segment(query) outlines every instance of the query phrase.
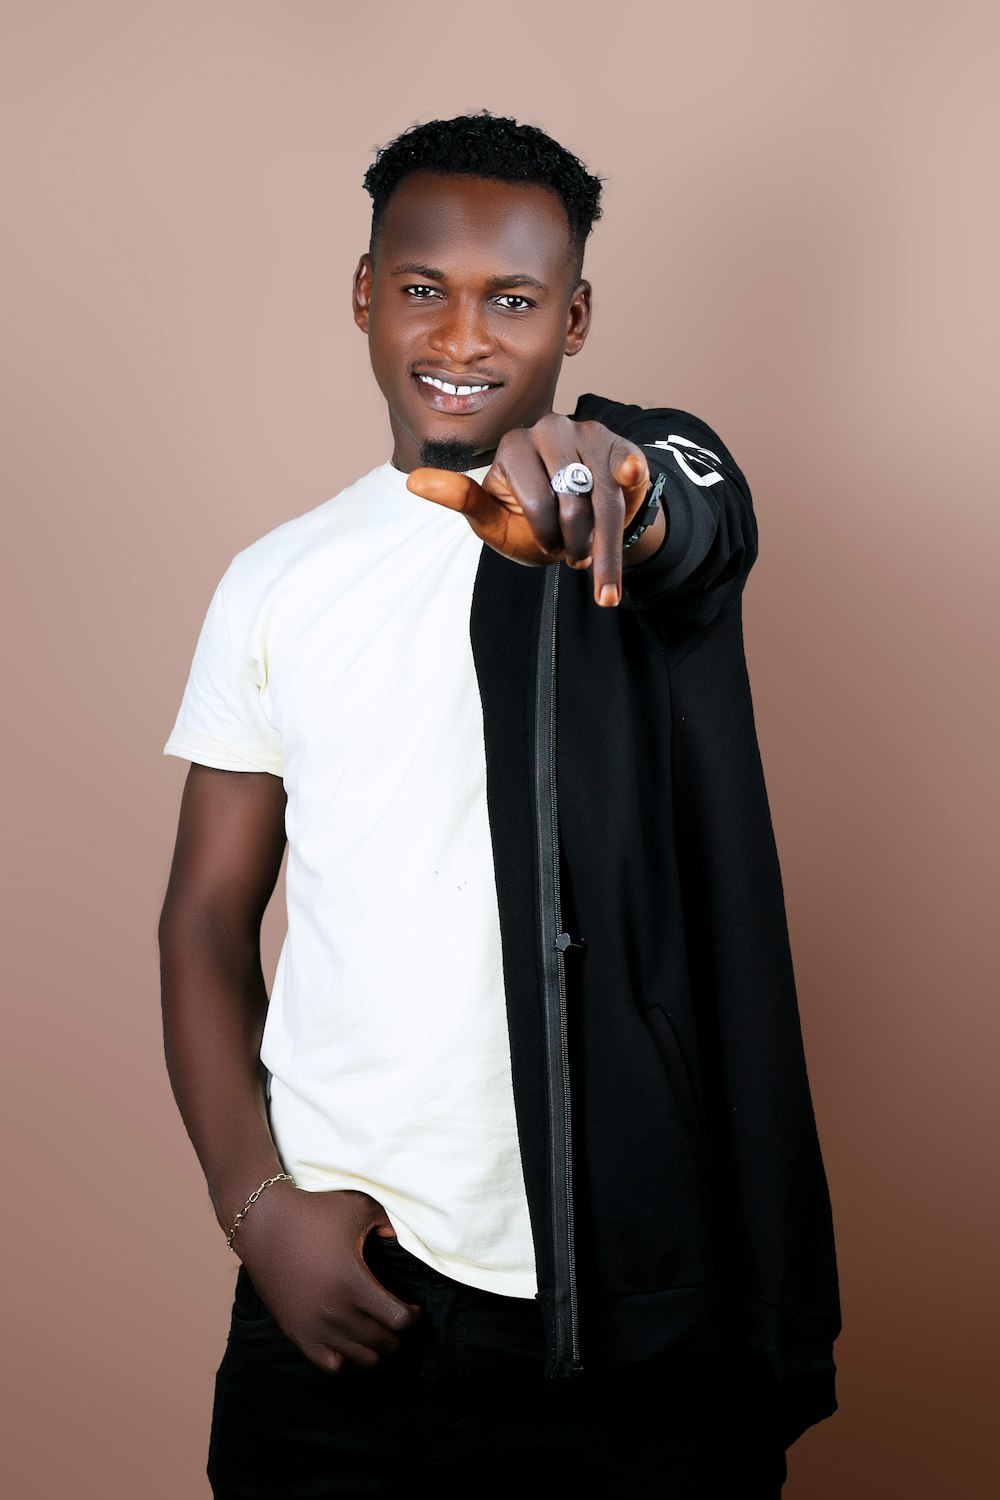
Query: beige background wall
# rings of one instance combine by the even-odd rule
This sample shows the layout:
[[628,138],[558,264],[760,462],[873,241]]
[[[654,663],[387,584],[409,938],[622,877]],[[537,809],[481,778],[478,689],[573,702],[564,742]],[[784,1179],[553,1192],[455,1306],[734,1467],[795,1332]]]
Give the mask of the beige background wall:
[[606,214],[588,254],[597,318],[588,350],[565,367],[562,408],[582,389],[694,410],[718,429],[749,476],[759,512],[762,552],[746,594],[748,652],[787,894],[810,1071],[837,1219],[846,1330],[839,1345],[842,1410],[790,1452],[790,1497],[980,1500],[988,1494],[987,1405],[996,1365],[996,1192],[989,1119],[996,1088],[994,832],[989,821],[997,724],[987,678],[996,569],[995,293],[995,6],[878,0],[488,5],[35,1],[5,7],[2,401],[5,515],[5,918],[3,1323],[11,1496],[191,1500],[208,1494],[202,1474],[214,1371],[223,1350],[235,1264],[218,1231],[161,1066],[155,934],[185,766],[161,757],[211,590],[234,552],[387,456],[387,425],[348,306],[349,278],[367,235],[368,201],[359,184],[375,147],[415,120],[486,106],[548,127],[607,179]]

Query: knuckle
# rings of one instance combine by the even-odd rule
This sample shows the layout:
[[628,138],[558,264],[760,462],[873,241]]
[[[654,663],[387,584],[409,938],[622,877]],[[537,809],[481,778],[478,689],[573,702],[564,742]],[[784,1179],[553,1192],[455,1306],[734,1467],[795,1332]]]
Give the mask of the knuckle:
[[561,518],[565,521],[575,522],[584,519],[590,520],[592,513],[592,507],[588,497],[572,495],[560,496],[559,509]]
[[555,509],[555,497],[551,494],[534,487],[525,486],[518,494],[518,498],[526,515],[530,517],[538,515],[547,516]]
[[387,1309],[387,1319],[391,1328],[402,1330],[409,1326],[413,1319],[413,1315],[407,1307],[401,1304],[393,1303]]
[[333,1328],[339,1328],[347,1318],[351,1299],[344,1295],[340,1295],[335,1298],[329,1297],[321,1304],[320,1315],[322,1322]]
[[501,462],[503,458],[515,454],[526,445],[530,446],[530,437],[527,429],[521,428],[512,428],[501,437],[496,450],[494,462]]
[[482,486],[488,493],[504,492],[513,488],[510,473],[510,469],[506,460],[510,455],[502,456],[498,447],[492,466],[484,478]]
[[623,518],[626,510],[626,503],[624,495],[620,488],[602,487],[601,491],[595,498],[595,509],[601,517],[616,522],[619,518]]

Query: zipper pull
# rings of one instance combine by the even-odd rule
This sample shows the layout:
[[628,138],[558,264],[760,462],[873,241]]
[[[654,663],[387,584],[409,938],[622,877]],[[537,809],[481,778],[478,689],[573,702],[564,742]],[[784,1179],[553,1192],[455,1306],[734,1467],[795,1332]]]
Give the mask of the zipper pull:
[[586,942],[583,938],[573,939],[568,933],[564,932],[555,937],[555,945],[558,950],[564,954],[569,950],[582,951],[586,949]]

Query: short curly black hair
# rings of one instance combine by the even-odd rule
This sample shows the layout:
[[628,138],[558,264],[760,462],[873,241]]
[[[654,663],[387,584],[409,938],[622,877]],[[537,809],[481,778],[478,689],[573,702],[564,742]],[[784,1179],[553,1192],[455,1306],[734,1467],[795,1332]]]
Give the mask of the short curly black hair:
[[434,120],[411,127],[378,152],[362,183],[373,199],[370,252],[374,254],[379,225],[393,192],[406,177],[421,170],[446,175],[469,175],[484,179],[519,184],[538,184],[552,189],[561,200],[568,220],[577,277],[581,269],[586,239],[600,214],[601,179],[590,174],[580,160],[537,127],[483,111],[446,120]]

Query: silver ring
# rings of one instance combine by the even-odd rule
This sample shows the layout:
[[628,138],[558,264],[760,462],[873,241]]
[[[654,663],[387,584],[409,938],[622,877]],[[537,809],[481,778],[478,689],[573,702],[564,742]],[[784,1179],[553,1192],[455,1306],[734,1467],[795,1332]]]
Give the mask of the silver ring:
[[576,462],[559,469],[551,480],[551,489],[558,494],[584,495],[591,493],[594,486],[593,472],[582,462]]

